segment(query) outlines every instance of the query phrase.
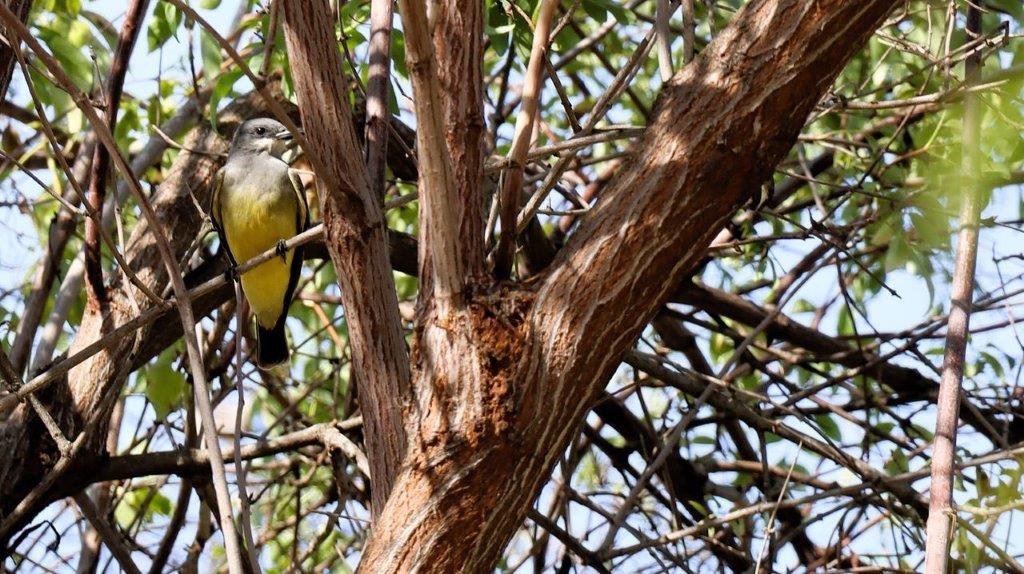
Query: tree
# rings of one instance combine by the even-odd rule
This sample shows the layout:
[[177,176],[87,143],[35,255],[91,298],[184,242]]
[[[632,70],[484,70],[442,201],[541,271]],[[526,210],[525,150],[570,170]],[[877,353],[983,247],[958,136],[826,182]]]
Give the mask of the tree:
[[[960,2],[757,0],[748,3],[640,2],[397,2],[400,27],[392,28],[390,2],[275,1],[252,15],[242,1],[234,34],[182,0],[155,2],[146,27],[150,52],[185,41],[183,78],[165,81],[148,97],[117,97],[148,2],[133,2],[118,37],[107,18],[71,2],[45,3],[27,17],[0,6],[0,24],[19,65],[28,105],[11,97],[4,179],[47,242],[32,278],[3,296],[12,334],[0,359],[8,394],[0,396],[0,539],[14,569],[59,556],[39,544],[78,521],[59,510],[72,503],[91,529],[76,537],[79,570],[94,570],[106,552],[124,568],[197,568],[217,524],[230,571],[273,569],[454,572],[585,567],[600,571],[878,567],[912,572],[922,556],[916,545],[927,518],[928,419],[940,395],[930,356],[945,325],[943,301],[957,182],[1019,195],[1019,71],[1021,6],[988,1],[979,34],[963,37]],[[288,243],[313,242],[292,325],[296,358],[286,379],[246,365],[246,320],[204,213],[213,177],[237,122],[256,115],[277,116],[299,138],[322,224]],[[1005,248],[992,256],[993,285],[976,289],[974,314],[1006,309],[1007,320],[984,326],[991,350],[977,350],[960,417],[973,430],[962,443],[960,477],[975,481],[963,493],[952,555],[961,568],[1018,569],[1019,546],[1004,547],[1007,524],[1020,507],[1019,443],[1024,437],[1012,335],[1022,276]],[[877,322],[896,296],[924,304],[925,321]],[[985,220],[985,233],[1019,233],[1021,222],[1001,212]],[[988,130],[991,136],[962,152],[960,130]],[[960,67],[968,59],[1001,68],[964,79]],[[988,103],[990,112],[959,115],[965,97]],[[80,51],[112,48],[94,68]],[[243,76],[253,89],[225,105]],[[108,154],[118,185],[104,190]],[[30,180],[47,191],[21,192]],[[184,551],[183,525],[195,539]]]

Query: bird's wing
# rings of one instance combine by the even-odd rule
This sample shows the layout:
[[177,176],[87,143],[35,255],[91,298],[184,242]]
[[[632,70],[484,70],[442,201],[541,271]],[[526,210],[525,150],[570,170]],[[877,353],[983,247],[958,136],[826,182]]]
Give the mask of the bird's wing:
[[[289,168],[288,173],[289,180],[297,201],[296,224],[296,232],[300,233],[309,227],[309,209],[301,180],[297,171]],[[287,314],[287,309],[292,299],[299,278],[301,274],[304,248],[299,246],[294,249],[290,271],[289,280],[284,299],[284,310],[281,321]]]
[[289,168],[288,174],[292,187],[297,199],[298,209],[296,225],[298,232],[302,232],[308,228],[310,224],[310,217],[308,205],[304,188],[299,174],[296,170]]
[[213,188],[211,196],[211,205],[210,214],[213,225],[219,236],[221,245],[227,255],[230,262],[233,267],[237,267],[237,263],[230,249],[223,227],[222,206],[220,200],[220,196],[223,184],[224,176],[224,169],[222,168],[214,175]]

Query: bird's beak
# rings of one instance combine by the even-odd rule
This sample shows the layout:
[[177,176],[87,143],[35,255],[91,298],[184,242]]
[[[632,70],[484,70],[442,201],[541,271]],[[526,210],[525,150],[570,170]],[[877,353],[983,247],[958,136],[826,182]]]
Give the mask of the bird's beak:
[[[273,134],[273,143],[271,149],[271,155],[281,158],[286,153],[296,148],[298,143],[292,135],[292,132],[285,130],[281,130],[280,132]],[[303,130],[299,130],[300,135]]]
[[[287,130],[283,130],[275,135],[275,139],[282,141],[285,145],[285,149],[293,149],[297,144],[293,137],[292,133]],[[299,133],[304,135],[302,130],[299,130]]]

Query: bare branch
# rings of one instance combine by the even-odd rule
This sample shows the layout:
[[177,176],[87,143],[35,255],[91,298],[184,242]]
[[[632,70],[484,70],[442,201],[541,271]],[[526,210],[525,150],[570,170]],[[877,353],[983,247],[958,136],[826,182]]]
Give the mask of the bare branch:
[[[105,87],[105,115],[108,131],[114,132],[129,61],[132,53],[150,0],[133,0],[129,6],[124,18]],[[86,222],[85,255],[85,266],[90,305],[107,305],[108,298],[104,282],[100,249],[102,221],[90,217]],[[91,175],[87,197],[93,209],[98,212],[102,211],[106,192],[109,163],[109,154],[104,145],[95,146],[95,153],[91,167]],[[127,177],[135,177],[131,174]]]
[[[300,109],[308,137],[313,164],[318,177],[320,203],[328,249],[335,266],[345,304],[354,365],[359,382],[362,412],[367,428],[367,444],[373,477],[373,510],[376,515],[383,507],[405,451],[404,423],[401,413],[410,393],[410,371],[393,278],[389,264],[386,226],[379,198],[372,193],[351,118],[341,58],[334,39],[332,21],[326,0],[314,0],[307,2],[287,2],[284,6],[285,33]],[[421,178],[430,160],[426,160],[424,147],[440,147],[427,145],[419,146]],[[412,50],[411,31],[406,27],[407,49]],[[430,120],[420,117],[419,134]]]
[[543,0],[535,25],[529,64],[525,73],[521,108],[516,121],[515,131],[508,156],[511,167],[505,174],[500,193],[500,219],[502,233],[494,253],[493,273],[499,278],[506,278],[510,276],[515,253],[517,229],[516,216],[520,206],[520,195],[523,182],[523,171],[528,153],[534,138],[534,131],[537,120],[546,56],[549,44],[549,35],[555,11],[559,4],[558,0]]
[[417,150],[419,167],[420,222],[423,237],[420,256],[420,275],[428,281],[439,314],[443,317],[449,316],[453,307],[461,306],[466,277],[463,258],[459,255],[461,248],[459,243],[460,211],[452,199],[455,186],[452,164],[447,147],[437,143],[445,140],[445,115],[431,31],[425,3],[418,0],[399,0],[406,45],[406,57],[415,95],[414,103],[417,121]]
[[[964,178],[965,188],[962,192],[959,219],[960,228],[958,234],[943,365],[937,402],[938,408],[932,456],[929,510],[926,532],[925,574],[942,574],[947,571],[953,519],[952,504],[955,456],[965,360],[971,316],[977,257],[980,213],[983,206],[979,189]],[[980,123],[982,111],[981,102],[975,97],[970,97],[966,103],[963,119],[964,174],[976,173]],[[967,40],[979,37],[981,33],[982,10],[972,2],[967,13]],[[968,58],[966,71],[968,83],[979,79],[982,60],[980,53]]]
[[388,137],[388,123],[389,119],[388,104],[390,77],[390,63],[391,33],[393,14],[393,0],[372,0],[371,5],[371,16],[369,50],[369,77],[367,82],[366,105],[366,164],[372,190],[382,201],[386,190],[385,179]]

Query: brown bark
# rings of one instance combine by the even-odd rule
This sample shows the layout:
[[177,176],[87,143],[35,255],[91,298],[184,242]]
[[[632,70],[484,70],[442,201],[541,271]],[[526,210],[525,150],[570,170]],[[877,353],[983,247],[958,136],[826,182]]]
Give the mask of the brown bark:
[[[484,251],[483,242],[484,207],[483,176],[485,124],[483,114],[483,46],[484,2],[471,0],[443,0],[435,9],[436,24],[433,33],[433,46],[437,61],[437,73],[443,110],[445,143],[452,164],[453,188],[450,195],[442,200],[452,203],[456,211],[458,249],[464,263],[464,271],[467,277],[478,276],[483,270]],[[421,300],[429,294],[429,289],[421,294]]]
[[544,64],[546,60],[552,21],[559,2],[555,0],[542,0],[533,29],[533,36],[530,57],[523,83],[521,108],[518,114],[508,156],[510,164],[504,175],[504,180],[499,193],[499,220],[503,231],[494,250],[492,271],[497,278],[506,279],[510,277],[515,256],[517,228],[517,215],[519,211],[526,159],[533,140],[534,127],[537,122],[544,75]]
[[366,117],[365,133],[367,169],[373,193],[383,201],[386,189],[385,180],[389,122],[388,101],[391,57],[390,52],[392,23],[393,19],[393,0],[372,0],[371,5],[371,30],[369,44],[369,77],[367,82]]
[[[4,42],[0,42],[0,101],[4,101],[11,80],[16,62],[15,52]],[[17,16],[22,23],[26,22],[32,6],[32,0],[3,0],[4,4]],[[5,38],[10,35],[4,34]]]
[[[455,154],[437,142],[463,132],[446,88],[433,51],[437,38],[459,37],[455,15],[478,8],[442,5],[433,31],[428,32],[422,3],[402,1],[403,27],[416,95],[422,228],[420,261],[430,283],[429,310],[418,319],[414,352],[415,386],[411,386],[378,198],[371,194],[348,107],[341,65],[324,0],[284,3],[286,37],[313,160],[320,178],[328,247],[341,279],[363,409],[374,487],[375,527],[359,567],[366,572],[474,572],[490,570],[601,389],[639,333],[701,257],[713,234],[765,179],[794,142],[807,114],[849,57],[895,3],[891,0],[766,0],[749,3],[696,61],[667,83],[655,120],[632,160],[614,178],[547,272],[524,289],[475,278],[471,252],[459,243],[475,224],[461,220],[477,212],[452,198],[479,200],[472,157]],[[153,201],[180,255],[200,224],[187,190],[203,200],[216,163],[208,157],[183,153]],[[98,398],[119,392],[133,355],[128,345],[106,351],[74,370],[67,383],[42,394],[63,396],[59,420],[72,430],[80,416],[96,414]],[[32,435],[22,409],[0,428],[0,447],[25,459],[24,466],[0,466],[0,512],[52,465],[53,447],[44,443],[37,421]],[[130,261],[147,284],[162,285],[167,279],[146,224],[141,222],[129,244]],[[87,314],[75,343],[77,349],[128,318],[129,287],[116,284],[110,312]],[[185,145],[220,151],[226,143],[199,129]],[[149,300],[136,296],[145,310]]]
[[[427,325],[417,340],[417,411],[411,412],[409,454],[359,565],[363,572],[476,572],[490,570],[592,402],[642,328],[696,262],[715,232],[764,180],[793,143],[807,115],[844,64],[894,5],[894,1],[779,0],[748,3],[702,55],[666,85],[659,111],[631,163],[618,174],[534,291],[512,291],[502,287],[471,295],[466,314],[444,324],[444,335]],[[453,345],[443,344],[460,337],[477,343],[467,348],[474,353],[452,354]],[[408,35],[410,13],[403,1],[403,23]],[[603,344],[592,344],[597,333]]]
[[411,375],[388,253],[387,228],[379,198],[373,194],[352,120],[344,78],[341,74],[343,64],[335,42],[331,15],[326,0],[311,0],[307,2],[286,2],[283,7],[285,36],[301,114],[309,146],[306,150],[318,176],[320,206],[325,228],[326,243],[339,278],[350,338],[354,371],[358,381],[372,475],[373,514],[377,515],[383,507],[405,450],[405,443],[402,409],[408,402]]

